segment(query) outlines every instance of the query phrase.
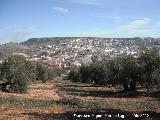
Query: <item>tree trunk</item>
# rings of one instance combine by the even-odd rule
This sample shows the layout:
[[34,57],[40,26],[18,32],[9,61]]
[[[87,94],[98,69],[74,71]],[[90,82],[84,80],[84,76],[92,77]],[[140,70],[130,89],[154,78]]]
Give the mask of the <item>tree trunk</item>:
[[124,83],[126,84],[123,84],[123,86],[124,90],[122,91],[128,91],[129,89],[128,84]]
[[136,91],[136,81],[131,81],[130,86],[130,91]]
[[4,83],[0,84],[0,88],[2,91],[6,91],[7,84],[8,85],[10,85],[9,82]]

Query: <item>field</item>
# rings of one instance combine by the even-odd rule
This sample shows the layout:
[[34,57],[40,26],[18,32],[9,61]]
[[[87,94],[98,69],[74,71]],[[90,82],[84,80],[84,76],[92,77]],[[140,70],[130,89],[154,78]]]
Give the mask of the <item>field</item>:
[[[101,117],[95,115],[102,115],[103,118],[105,114],[112,115],[112,120],[114,114],[114,119],[119,117],[115,115],[119,114],[121,118],[128,116],[132,117],[137,114],[141,117],[145,117],[146,118],[149,114],[148,118],[157,119],[160,117],[160,97],[159,93],[152,95],[148,95],[141,90],[137,92],[131,93],[126,93],[120,92],[120,87],[118,86],[115,88],[111,86],[96,86],[92,84],[74,83],[71,82],[62,78],[57,78],[53,80],[46,83],[34,83],[29,85],[29,89],[26,94],[8,93],[4,92],[0,92],[0,119],[3,120],[31,120],[47,120],[45,119],[54,120],[65,120],[76,118],[80,117],[84,118],[91,117],[89,118]],[[89,116],[81,116],[84,114]],[[107,116],[108,119],[111,116]]]

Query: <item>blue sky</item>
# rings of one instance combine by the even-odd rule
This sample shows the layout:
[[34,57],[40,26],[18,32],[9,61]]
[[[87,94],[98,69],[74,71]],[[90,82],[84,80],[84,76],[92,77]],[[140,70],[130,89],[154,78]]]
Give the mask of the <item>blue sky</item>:
[[160,0],[0,0],[0,43],[10,42],[11,41],[18,42],[23,41],[29,38],[34,37],[52,37],[75,36],[112,37],[138,37],[136,36],[145,37],[160,37],[160,4]]

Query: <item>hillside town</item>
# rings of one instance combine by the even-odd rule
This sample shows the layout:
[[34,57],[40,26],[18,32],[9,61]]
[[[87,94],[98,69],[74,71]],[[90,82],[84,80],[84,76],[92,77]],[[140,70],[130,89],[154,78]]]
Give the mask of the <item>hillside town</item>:
[[125,38],[120,38],[122,39],[114,38],[67,38],[63,40],[61,40],[60,39],[58,43],[51,43],[39,44],[35,44],[31,45],[32,53],[33,51],[32,55],[28,55],[24,53],[12,53],[15,54],[19,54],[24,56],[29,60],[35,62],[39,62],[49,67],[67,70],[68,71],[72,69],[78,68],[82,65],[85,64],[87,65],[91,63],[95,60],[105,60],[114,58],[120,56],[127,55],[131,55],[134,57],[138,57],[141,48],[146,47],[151,48],[149,47],[154,47],[159,48],[160,43],[160,39],[158,38],[131,38],[133,39]]

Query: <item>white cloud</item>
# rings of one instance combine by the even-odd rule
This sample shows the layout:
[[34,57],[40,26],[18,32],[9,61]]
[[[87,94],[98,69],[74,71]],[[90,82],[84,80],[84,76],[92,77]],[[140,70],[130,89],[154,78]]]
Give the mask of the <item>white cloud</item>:
[[128,24],[119,26],[118,29],[120,31],[125,31],[130,30],[137,29],[149,23],[150,23],[151,19],[149,18],[145,18],[137,20],[136,20],[129,23]]
[[12,42],[18,42],[23,41],[36,31],[38,30],[33,26],[29,26],[27,27],[21,27],[23,28],[15,27],[7,27],[0,30],[1,31],[0,36],[0,41],[1,43]]
[[58,12],[65,13],[69,13],[69,10],[65,8],[59,7],[53,7],[52,9]]
[[110,16],[106,15],[93,15],[93,14],[89,16],[97,18],[109,19],[113,19],[118,20],[122,19],[122,17],[117,15]]
[[74,0],[72,1],[79,4],[90,5],[103,5],[102,1],[100,0]]
[[153,26],[154,24],[152,23],[150,18],[144,18],[142,19],[135,20],[131,22],[130,22],[127,24],[121,25],[116,28],[115,29],[115,33],[118,35],[125,36],[123,37],[127,36],[132,37],[136,36],[140,36],[145,37],[145,36],[156,37],[154,36],[158,35],[158,33],[157,29]]

